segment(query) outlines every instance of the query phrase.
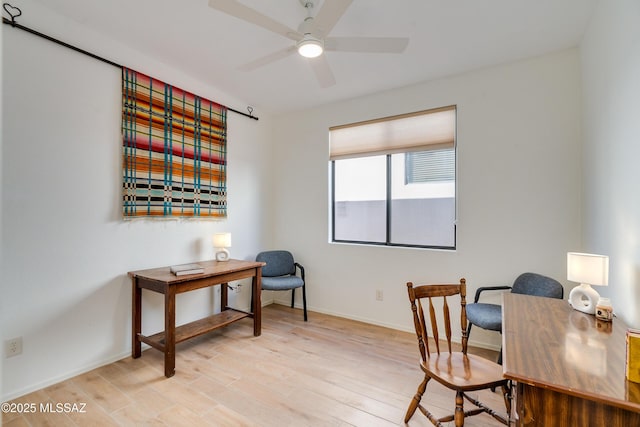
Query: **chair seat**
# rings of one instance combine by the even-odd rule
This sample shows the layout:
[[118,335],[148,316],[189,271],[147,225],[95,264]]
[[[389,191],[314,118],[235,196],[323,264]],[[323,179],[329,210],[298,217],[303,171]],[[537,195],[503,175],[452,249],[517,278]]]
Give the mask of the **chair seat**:
[[494,362],[475,355],[469,354],[465,355],[461,352],[454,352],[452,353],[443,353],[440,355],[434,354],[425,361],[421,361],[421,369],[429,376],[447,387],[464,391],[469,391],[485,389],[502,385],[506,380],[503,376],[502,366]]
[[474,303],[472,304],[467,304],[466,308],[467,318],[470,323],[485,329],[501,332],[502,326],[502,308],[500,305],[483,303]]
[[267,290],[286,290],[298,288],[304,286],[304,282],[301,277],[295,276],[281,276],[277,277],[262,277],[261,281],[261,285],[262,289]]

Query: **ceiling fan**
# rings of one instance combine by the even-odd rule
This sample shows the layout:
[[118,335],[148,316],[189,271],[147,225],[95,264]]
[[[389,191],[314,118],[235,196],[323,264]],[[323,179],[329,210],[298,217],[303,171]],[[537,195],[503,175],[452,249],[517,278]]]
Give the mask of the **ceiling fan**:
[[328,37],[328,35],[350,5],[353,0],[325,0],[317,14],[312,16],[314,1],[310,0],[298,0],[307,11],[308,17],[299,25],[298,30],[294,30],[251,8],[235,0],[209,0],[210,7],[283,36],[295,42],[289,47],[269,54],[239,67],[240,70],[249,71],[283,58],[297,51],[302,56],[310,58],[309,62],[321,87],[333,86],[336,82],[324,52],[329,51],[375,53],[402,53],[407,47],[409,39],[397,37]]

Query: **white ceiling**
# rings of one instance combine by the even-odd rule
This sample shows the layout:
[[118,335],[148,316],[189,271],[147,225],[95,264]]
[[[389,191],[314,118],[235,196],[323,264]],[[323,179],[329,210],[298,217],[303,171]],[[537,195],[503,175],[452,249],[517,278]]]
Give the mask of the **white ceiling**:
[[[374,54],[331,52],[325,54],[338,83],[328,88],[320,88],[306,59],[295,54],[250,72],[237,71],[239,66],[291,45],[290,40],[210,8],[207,0],[37,0],[44,6],[174,67],[204,82],[210,83],[259,110],[280,113],[314,106],[533,56],[571,47],[578,44],[597,0],[355,0],[331,32],[330,36],[377,36],[410,38],[409,46],[403,54]],[[244,4],[294,29],[307,15],[299,0],[239,0]],[[315,12],[327,0],[316,0]]]

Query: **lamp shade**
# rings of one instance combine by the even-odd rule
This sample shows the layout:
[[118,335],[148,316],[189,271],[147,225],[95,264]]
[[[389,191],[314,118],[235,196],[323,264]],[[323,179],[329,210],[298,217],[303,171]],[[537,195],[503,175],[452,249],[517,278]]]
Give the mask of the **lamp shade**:
[[567,280],[583,284],[603,286],[608,286],[609,264],[609,256],[592,254],[569,252],[567,255]]
[[213,246],[216,248],[226,248],[231,247],[231,233],[215,233],[213,236]]

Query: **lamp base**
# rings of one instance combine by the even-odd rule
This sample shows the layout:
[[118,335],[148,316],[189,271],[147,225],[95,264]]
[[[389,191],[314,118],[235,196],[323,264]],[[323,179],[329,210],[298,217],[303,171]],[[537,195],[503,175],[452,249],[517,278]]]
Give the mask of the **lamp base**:
[[216,255],[216,260],[219,261],[227,261],[230,259],[230,255],[228,250],[225,248],[219,248],[215,255]]
[[595,312],[597,303],[600,297],[597,291],[588,284],[580,284],[580,285],[572,289],[569,296],[569,303],[573,309],[589,314],[594,314]]

